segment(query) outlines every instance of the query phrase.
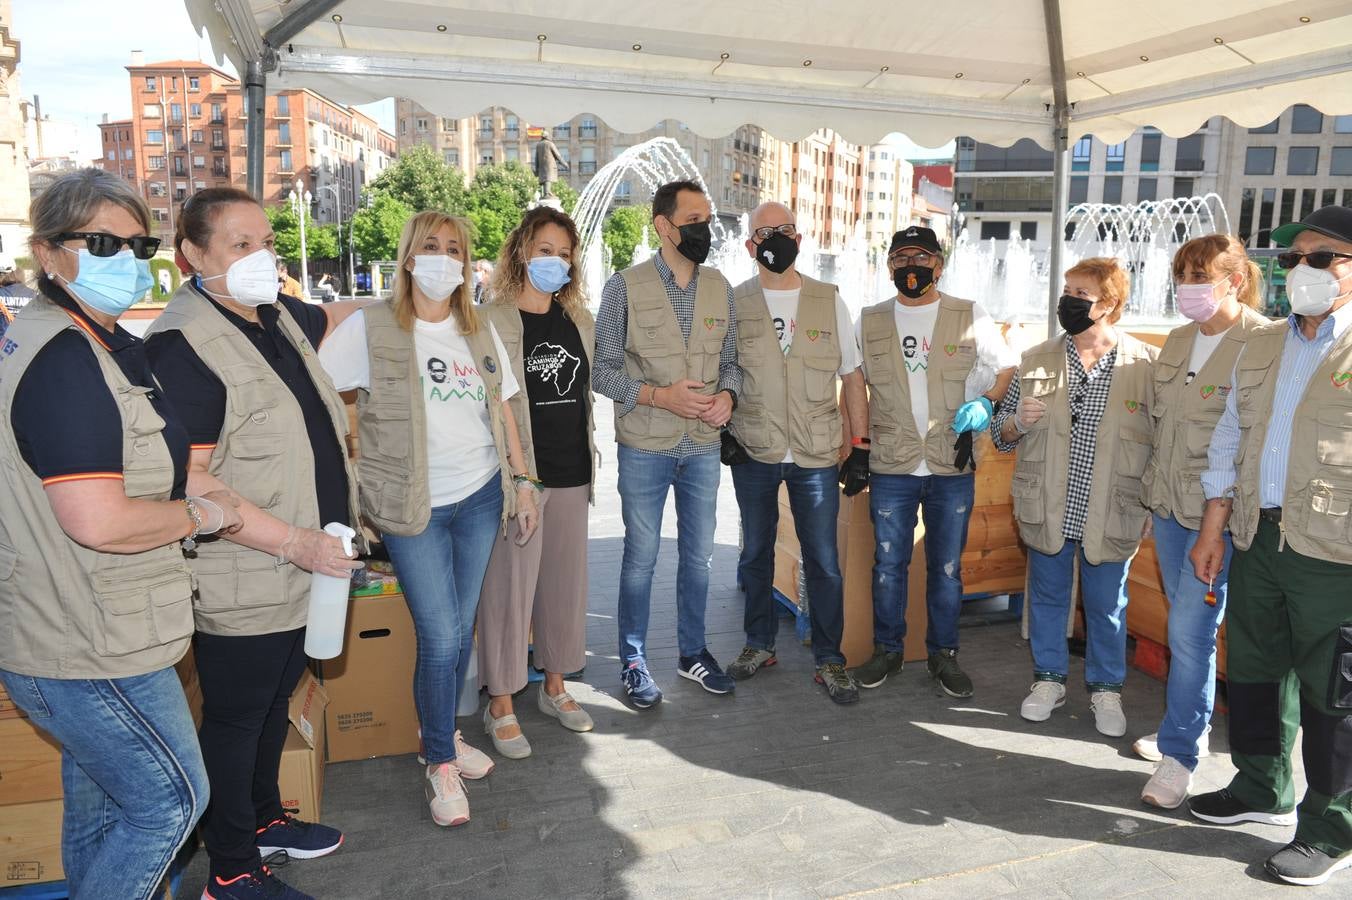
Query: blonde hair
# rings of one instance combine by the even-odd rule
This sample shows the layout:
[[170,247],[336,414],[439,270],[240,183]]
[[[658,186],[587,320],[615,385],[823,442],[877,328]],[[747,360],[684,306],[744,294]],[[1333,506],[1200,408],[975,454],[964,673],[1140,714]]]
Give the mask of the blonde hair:
[[1082,260],[1065,272],[1065,276],[1082,275],[1092,278],[1097,282],[1100,301],[1113,303],[1114,307],[1105,317],[1109,324],[1114,324],[1120,320],[1125,310],[1125,306],[1130,294],[1130,284],[1128,276],[1114,257],[1094,257]]
[[513,306],[524,289],[527,278],[528,254],[538,232],[544,226],[553,224],[564,230],[571,245],[572,255],[568,261],[570,281],[556,293],[557,299],[568,318],[576,323],[585,321],[590,317],[581,277],[579,235],[575,223],[567,214],[547,206],[538,206],[527,211],[519,225],[512,231],[502,246],[492,277],[491,303]]
[[[390,303],[396,320],[405,331],[412,331],[415,314],[413,304],[413,274],[405,267],[425,240],[445,226],[450,226],[462,249],[464,272],[469,273],[472,267],[472,227],[467,219],[436,211],[425,211],[416,214],[405,224],[399,240],[393,289]],[[468,335],[476,333],[480,324],[473,303],[472,286],[466,281],[455,289],[448,302],[461,334]]]
[[1243,245],[1232,235],[1218,233],[1192,239],[1181,246],[1172,260],[1172,275],[1177,280],[1189,267],[1229,277],[1239,273],[1244,279],[1238,291],[1238,299],[1240,303],[1253,309],[1260,309],[1262,304],[1263,283],[1261,270],[1257,264],[1248,257]]

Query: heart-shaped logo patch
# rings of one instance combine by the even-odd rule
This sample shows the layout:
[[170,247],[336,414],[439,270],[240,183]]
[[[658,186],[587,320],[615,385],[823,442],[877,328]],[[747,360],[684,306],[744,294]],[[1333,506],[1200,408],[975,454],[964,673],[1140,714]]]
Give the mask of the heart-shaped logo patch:
[[1128,400],[1124,402],[1128,412],[1133,414],[1137,412],[1139,405],[1137,401],[1133,400]]
[[714,328],[716,321],[714,317],[710,316],[704,319],[704,323],[707,330],[711,330]]
[[944,350],[947,356],[954,356],[958,349],[957,345],[953,344],[947,344],[944,346]]
[[820,335],[820,331],[817,329],[809,329],[805,333],[809,340],[814,342],[819,339]]
[[1331,376],[1332,385],[1336,388],[1343,388],[1347,386],[1349,382],[1352,382],[1352,371],[1335,372]]
[[1203,399],[1208,399],[1216,393],[1216,385],[1205,385],[1200,390],[1200,394]]

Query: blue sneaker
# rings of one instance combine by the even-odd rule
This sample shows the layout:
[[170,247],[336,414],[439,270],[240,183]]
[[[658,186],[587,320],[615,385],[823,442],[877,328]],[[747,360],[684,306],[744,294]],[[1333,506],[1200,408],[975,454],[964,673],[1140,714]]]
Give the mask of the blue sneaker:
[[223,879],[219,876],[211,876],[201,896],[201,900],[316,900],[312,896],[299,891],[287,885],[276,877],[267,865],[260,865],[258,869],[229,879]]
[[622,683],[631,702],[636,708],[647,709],[661,701],[662,693],[651,676],[644,661],[640,659],[632,662],[622,671]]
[[285,814],[257,831],[256,841],[260,855],[266,857],[278,852],[284,852],[290,859],[307,859],[325,856],[337,850],[343,842],[344,836],[339,830],[317,823],[308,823]]
[[715,659],[706,648],[694,657],[681,657],[678,666],[678,675],[697,682],[707,691],[717,694],[728,694],[735,690],[735,680],[730,676],[725,674]]

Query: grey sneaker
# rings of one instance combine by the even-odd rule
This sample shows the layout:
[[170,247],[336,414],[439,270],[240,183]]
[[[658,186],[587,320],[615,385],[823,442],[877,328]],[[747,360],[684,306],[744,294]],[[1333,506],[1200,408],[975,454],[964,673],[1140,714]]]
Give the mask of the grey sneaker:
[[850,704],[858,701],[859,697],[858,688],[853,678],[846,671],[841,663],[826,663],[816,669],[814,680],[825,687],[829,697],[833,702],[843,705]]
[[1352,866],[1352,852],[1336,857],[1330,856],[1323,851],[1297,839],[1270,857],[1265,864],[1266,871],[1274,877],[1289,884],[1305,886],[1312,886],[1324,883],[1336,872]]
[[851,674],[860,687],[872,689],[882,685],[888,676],[898,674],[902,671],[904,663],[903,655],[899,652],[886,651],[881,645],[875,645],[874,654],[868,662],[852,670]]
[[745,680],[751,678],[759,669],[777,664],[777,657],[774,650],[764,650],[745,646],[734,662],[727,667],[726,674],[737,680]]
[[927,670],[931,678],[938,682],[943,691],[951,697],[960,698],[969,698],[974,694],[974,688],[971,679],[960,668],[957,661],[957,649],[945,649],[928,655]]

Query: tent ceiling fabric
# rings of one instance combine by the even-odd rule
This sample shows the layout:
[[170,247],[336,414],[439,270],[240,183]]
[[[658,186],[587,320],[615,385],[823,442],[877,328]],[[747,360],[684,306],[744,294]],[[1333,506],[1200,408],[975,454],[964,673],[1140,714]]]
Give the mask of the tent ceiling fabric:
[[[790,141],[825,126],[854,142],[869,143],[897,130],[923,145],[937,146],[960,134],[1003,145],[1026,136],[1049,146],[1054,118],[1043,0],[949,0],[920,14],[903,4],[846,3],[839,0],[687,0],[681,3],[604,0],[447,2],[443,0],[343,0],[278,48],[268,90],[308,87],[349,104],[406,95],[438,115],[465,118],[493,104],[508,107],[528,121],[548,125],[590,112],[622,131],[643,131],[660,119],[678,119],[706,136],[719,136],[750,122]],[[1072,138],[1088,132],[1114,143],[1145,124],[1182,136],[1217,114],[1249,126],[1265,124],[1296,101],[1314,104],[1328,114],[1352,114],[1352,0],[1269,2],[1262,0],[1135,0],[1131,4],[1060,0]],[[228,56],[241,72],[268,29],[314,0],[184,0],[195,26],[207,28],[218,60]]]

